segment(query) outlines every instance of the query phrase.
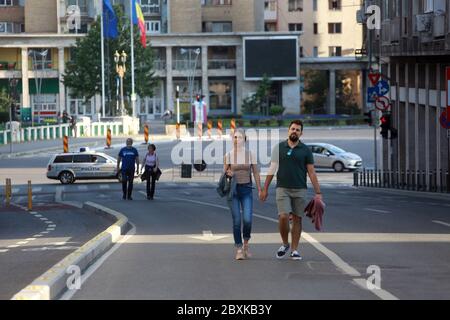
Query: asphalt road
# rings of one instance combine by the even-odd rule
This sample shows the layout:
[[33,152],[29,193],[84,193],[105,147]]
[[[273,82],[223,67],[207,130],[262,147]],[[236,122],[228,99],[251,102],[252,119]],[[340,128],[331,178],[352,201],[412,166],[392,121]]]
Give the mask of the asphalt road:
[[[375,190],[368,191],[349,188],[324,188],[323,192],[327,205],[324,230],[320,233],[315,231],[310,221],[305,220],[301,251],[304,261],[275,260],[275,252],[280,245],[276,221],[276,209],[273,197],[265,205],[255,201],[252,247],[253,259],[235,262],[231,230],[231,216],[223,200],[218,197],[210,184],[199,184],[195,187],[160,185],[157,192],[157,199],[152,202],[145,200],[142,186],[137,188],[133,201],[117,201],[119,192],[102,192],[97,202],[126,214],[135,227],[135,234],[119,247],[93,274],[74,295],[73,299],[287,299],[387,299],[395,297],[401,299],[450,299],[450,283],[448,277],[450,230],[450,201],[424,197],[414,194],[401,195]],[[381,272],[381,290],[367,290],[366,281],[371,275],[369,266],[377,266]],[[66,196],[68,200],[83,201],[84,195],[74,193]]]
[[111,225],[111,222],[101,217],[67,205],[48,202],[35,203],[32,212],[26,211],[22,204],[16,204],[10,207],[0,206],[0,264],[1,268],[0,277],[0,300],[10,299],[17,293],[58,262]]

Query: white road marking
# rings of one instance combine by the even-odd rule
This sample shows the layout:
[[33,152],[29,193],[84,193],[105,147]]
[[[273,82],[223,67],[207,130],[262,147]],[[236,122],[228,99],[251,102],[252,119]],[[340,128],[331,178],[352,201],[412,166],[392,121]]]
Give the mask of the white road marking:
[[35,214],[35,217],[42,218],[43,216],[39,214]]
[[16,248],[20,246],[21,245],[9,245],[11,246],[7,246],[7,248]]
[[43,217],[41,218],[40,219],[40,220],[45,221],[49,220],[48,219],[44,217]]
[[99,188],[102,189],[110,189],[110,185],[100,185]]
[[42,191],[42,187],[33,187],[32,190],[33,194],[35,192],[41,192]]
[[57,226],[54,224],[52,224],[47,226],[50,228],[53,228]]
[[378,213],[391,213],[390,211],[380,210],[376,209],[364,208],[364,210],[373,212]]
[[399,298],[398,298],[387,291],[382,289],[369,289],[367,285],[367,280],[365,279],[360,278],[352,280],[359,286],[364,289],[368,290],[383,300],[399,300]]
[[41,232],[41,234],[48,234],[50,232],[48,231],[45,231]]
[[9,249],[0,249],[0,253],[5,253],[9,251]]
[[18,242],[15,244],[22,245],[29,243],[29,241],[19,241],[21,242]]
[[24,239],[27,241],[33,241],[37,239],[33,237],[34,238],[30,238]]
[[[302,232],[302,237],[312,245],[320,252],[329,258],[334,265],[344,273],[354,278],[353,281],[359,284],[361,279],[355,279],[355,277],[361,277],[361,274],[359,272],[344,261],[335,253],[327,248],[309,234],[305,232]],[[394,298],[399,299],[392,295],[388,292],[383,290],[382,291],[374,292],[374,290],[369,290],[365,284],[362,288],[371,292],[382,299]],[[228,207],[192,200],[177,198],[175,199],[179,200],[199,204],[212,207],[221,208],[229,211]],[[276,223],[278,224],[278,220],[257,214],[253,214],[255,217]]]
[[53,224],[53,222],[51,221],[45,221],[46,224]]
[[42,237],[44,235],[40,234],[36,234],[38,235],[34,235],[33,237],[38,238],[38,237]]
[[85,191],[89,190],[88,189],[88,187],[84,185],[79,185],[78,188],[78,190]]
[[[121,245],[126,242],[132,237],[136,234],[136,227],[130,222],[128,222],[132,227],[130,231],[112,247],[109,251],[104,254],[91,266],[86,270],[84,274],[81,275],[81,287],[88,280],[90,276],[96,272],[102,265]],[[70,300],[77,291],[78,290],[72,290],[69,289],[61,296],[60,300]]]
[[431,222],[442,225],[449,227],[450,227],[450,224],[449,223],[441,222],[443,221],[434,220]]

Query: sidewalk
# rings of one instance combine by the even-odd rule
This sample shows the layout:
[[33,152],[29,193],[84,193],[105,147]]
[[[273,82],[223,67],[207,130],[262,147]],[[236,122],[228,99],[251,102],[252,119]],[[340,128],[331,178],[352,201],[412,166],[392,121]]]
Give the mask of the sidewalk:
[[[39,140],[34,142],[16,143],[13,144],[13,152],[11,155],[10,151],[11,145],[0,145],[0,159],[13,158],[30,155],[41,152],[46,152],[63,150],[63,143],[62,139],[57,139],[55,140]],[[81,137],[83,138],[69,138],[69,151],[72,152],[78,151],[80,147],[103,148],[106,146],[106,138],[97,137],[87,138]],[[115,147],[124,146],[125,144],[125,140],[129,137],[133,138],[135,143],[140,143],[144,142],[144,136],[141,134],[138,135],[113,137],[111,141],[111,146]],[[149,135],[149,142],[156,141],[171,141],[175,139],[165,135]]]

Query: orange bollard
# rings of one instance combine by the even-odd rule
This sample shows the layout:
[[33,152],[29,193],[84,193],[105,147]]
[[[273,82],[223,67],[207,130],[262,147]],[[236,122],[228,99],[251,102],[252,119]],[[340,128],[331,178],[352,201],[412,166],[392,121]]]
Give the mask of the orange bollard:
[[68,140],[68,136],[64,136],[63,139],[63,149],[64,153],[68,153],[69,151]]
[[231,126],[230,124],[231,128],[231,134],[233,137],[236,129],[236,126],[235,119],[231,119]]
[[218,134],[221,139],[223,132],[222,121],[220,120],[218,120]]
[[201,141],[203,133],[203,131],[202,133],[203,127],[203,123],[199,122],[197,125],[197,130],[198,136]]
[[213,125],[211,120],[208,120],[208,125],[207,123],[208,131],[208,138],[211,139],[212,139],[211,137],[211,133],[212,127]]
[[147,123],[144,127],[144,134],[145,144],[148,144],[149,138],[149,127]]
[[110,149],[111,147],[111,129],[108,128],[107,131],[106,146],[105,150],[106,149]]
[[177,123],[176,126],[176,137],[179,141],[180,139],[180,123]]
[[28,211],[32,211],[32,188],[31,181],[28,181],[28,208],[27,206]]

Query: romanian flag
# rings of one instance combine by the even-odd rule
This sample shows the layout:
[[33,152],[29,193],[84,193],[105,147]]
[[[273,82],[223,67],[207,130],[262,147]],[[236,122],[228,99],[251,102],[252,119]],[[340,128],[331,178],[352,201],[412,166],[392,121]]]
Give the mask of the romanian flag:
[[146,48],[146,33],[145,22],[143,14],[140,6],[137,2],[136,0],[133,0],[134,4],[133,9],[133,24],[138,25],[141,35],[141,43],[144,48]]

